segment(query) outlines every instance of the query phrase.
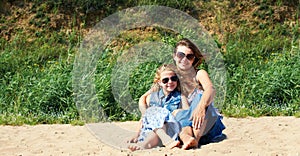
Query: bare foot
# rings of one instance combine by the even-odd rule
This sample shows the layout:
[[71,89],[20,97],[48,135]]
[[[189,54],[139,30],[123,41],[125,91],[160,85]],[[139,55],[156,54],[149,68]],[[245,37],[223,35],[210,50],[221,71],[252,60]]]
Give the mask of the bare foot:
[[181,139],[183,142],[183,146],[181,147],[185,150],[192,148],[196,148],[198,147],[198,143],[196,139],[195,138],[185,134],[186,135],[181,135]]
[[144,148],[136,143],[130,143],[132,144],[128,144],[128,149],[132,151],[140,150],[144,149]]
[[127,140],[127,143],[137,143],[138,141],[138,137],[132,137],[132,138]]
[[192,137],[191,137],[188,142],[185,142],[182,147],[185,151],[186,150],[192,148],[197,148],[198,147],[198,143],[196,139]]
[[175,147],[178,147],[180,145],[180,141],[176,140],[178,141],[172,141],[166,144],[165,147],[169,149],[171,149]]

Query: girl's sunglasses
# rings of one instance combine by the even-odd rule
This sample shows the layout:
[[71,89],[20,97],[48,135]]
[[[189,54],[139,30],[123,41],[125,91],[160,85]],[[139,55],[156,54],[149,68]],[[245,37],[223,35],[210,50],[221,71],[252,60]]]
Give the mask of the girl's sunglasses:
[[189,60],[191,60],[195,58],[194,54],[188,54],[186,55],[185,53],[181,52],[177,52],[176,55],[179,59],[183,59],[185,57]]
[[178,81],[178,77],[177,76],[173,76],[169,78],[164,78],[162,79],[162,83],[165,84],[169,82],[169,80],[174,81],[172,82],[177,81]]

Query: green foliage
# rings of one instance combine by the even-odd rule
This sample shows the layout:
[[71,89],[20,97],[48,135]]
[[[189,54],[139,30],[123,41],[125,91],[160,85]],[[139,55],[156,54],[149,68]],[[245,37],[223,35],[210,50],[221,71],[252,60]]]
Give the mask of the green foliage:
[[61,40],[67,40],[69,39],[62,34],[53,34],[49,37],[41,36],[41,38],[30,41],[26,40],[30,37],[20,31],[10,43],[4,40],[1,41],[1,45],[6,47],[1,51],[0,60],[1,64],[0,68],[1,74],[0,84],[1,88],[0,101],[0,108],[1,124],[16,124],[57,123],[68,123],[73,120],[77,120],[78,114],[73,102],[71,80],[72,61],[67,59],[72,57],[73,49],[68,49],[68,46],[61,44]]
[[131,95],[133,96],[133,100],[136,101],[138,101],[140,97],[150,89],[154,78],[156,69],[160,66],[158,63],[154,62],[147,62],[145,63],[140,65],[134,70],[130,76],[129,86],[130,86],[129,90]]
[[[73,64],[76,48],[80,43],[82,35],[77,31],[77,27],[85,26],[85,22],[97,22],[103,18],[119,10],[140,5],[163,5],[179,9],[188,12],[194,9],[194,2],[186,0],[172,1],[165,1],[161,0],[153,1],[144,0],[136,1],[131,0],[127,1],[121,0],[114,1],[94,0],[59,1],[49,0],[45,1],[37,0],[29,0],[32,4],[29,10],[33,13],[27,22],[31,28],[26,29],[20,28],[12,29],[11,25],[17,22],[17,17],[9,18],[1,15],[0,26],[3,36],[9,35],[8,39],[1,36],[0,41],[0,124],[16,125],[50,123],[70,123],[74,125],[81,125],[85,124],[80,118],[73,98],[72,77]],[[221,105],[221,110],[224,115],[237,117],[256,116],[293,115],[299,118],[300,114],[300,63],[299,22],[291,23],[273,20],[276,11],[273,6],[296,6],[299,2],[289,0],[285,1],[281,0],[274,1],[268,0],[254,0],[259,7],[252,13],[252,17],[262,20],[267,21],[258,25],[258,27],[247,27],[246,23],[241,23],[238,31],[227,35],[225,43],[216,40],[219,46],[225,45],[224,57],[227,73],[227,86],[225,104]],[[145,42],[162,42],[173,47],[178,39],[184,36],[162,28],[156,28],[149,30],[141,28],[142,33],[137,35],[136,30],[131,30],[119,35],[117,44],[110,45],[104,49],[99,59],[95,76],[95,82],[99,104],[110,120],[137,120],[140,114],[136,112],[127,112],[120,104],[113,94],[112,80],[114,67],[119,63],[117,59],[128,49],[135,45]],[[130,105],[137,104],[139,97],[148,90],[152,83],[155,70],[160,64],[154,61],[145,61],[136,66],[129,72],[127,88],[121,95],[129,92],[133,101]],[[53,15],[64,14],[73,16],[72,20],[53,21]],[[65,33],[60,25],[54,26],[50,23],[60,24],[66,21],[72,29]],[[89,15],[99,13],[96,11],[102,11],[101,15],[98,20],[91,20]],[[204,63],[200,68],[208,68]],[[299,11],[294,18],[298,19]]]
[[246,28],[241,30],[236,36],[230,35],[225,58],[228,73],[227,86],[228,88],[225,106],[222,111],[229,116],[243,116],[247,115],[254,116],[294,115],[299,111],[300,105],[299,101],[300,85],[300,69],[300,57],[299,38],[298,34],[288,30],[283,26],[278,26],[271,30],[267,30],[261,31],[255,34],[251,34]]
[[[134,52],[128,52],[127,50],[133,47],[124,48],[123,46],[121,50],[114,51],[112,48],[115,46],[110,45],[102,52],[99,61],[97,65],[97,69],[95,74],[95,78],[97,94],[98,99],[101,107],[109,118],[109,120],[138,120],[141,112],[128,112],[125,105],[129,105],[129,107],[138,108],[138,100],[140,96],[150,89],[153,81],[154,75],[156,68],[161,64],[154,61],[148,61],[139,63],[137,59],[130,60],[127,55],[138,55],[142,56],[147,54],[134,54]],[[162,42],[164,42],[167,44],[173,44],[176,42],[174,37],[161,37],[166,33],[162,31],[158,34],[153,34],[153,36],[147,37],[140,37],[135,35],[123,33],[117,40],[130,44],[134,44],[151,42],[157,38],[162,38]],[[132,62],[123,62],[122,61],[117,62],[118,57],[121,57],[122,53],[126,53],[123,59],[128,59],[128,61],[134,61]],[[113,89],[121,92],[115,93],[118,95],[113,95]],[[113,81],[118,81],[114,85],[113,87]],[[152,53],[151,51],[145,50],[148,53]],[[120,105],[121,102],[125,104],[124,105]],[[121,101],[125,99],[125,103]],[[141,60],[143,58],[137,58]],[[164,52],[162,53],[169,54]],[[128,82],[125,81],[128,79]]]

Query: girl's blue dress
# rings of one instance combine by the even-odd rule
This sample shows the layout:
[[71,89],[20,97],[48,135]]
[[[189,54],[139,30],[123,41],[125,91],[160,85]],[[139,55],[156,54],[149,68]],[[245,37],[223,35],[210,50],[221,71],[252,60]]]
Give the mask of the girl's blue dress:
[[139,141],[144,141],[147,136],[147,132],[148,133],[158,128],[162,128],[165,124],[166,128],[166,132],[169,136],[175,140],[176,140],[180,131],[181,130],[180,125],[175,119],[175,118],[171,113],[176,109],[180,108],[181,100],[180,92],[179,91],[175,91],[171,92],[168,96],[165,96],[162,90],[162,88],[160,91],[151,93],[150,98],[150,106],[146,111],[143,117],[142,118],[142,126],[138,140]]

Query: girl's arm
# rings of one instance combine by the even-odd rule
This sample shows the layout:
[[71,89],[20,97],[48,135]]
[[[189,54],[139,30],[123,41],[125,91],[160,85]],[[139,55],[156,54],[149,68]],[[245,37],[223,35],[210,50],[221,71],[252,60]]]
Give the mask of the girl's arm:
[[205,117],[206,109],[213,101],[214,97],[216,92],[214,87],[209,77],[208,73],[204,70],[201,70],[197,72],[196,78],[198,82],[202,85],[203,89],[204,90],[200,101],[197,106],[193,112],[191,119],[193,120],[193,127],[197,129],[199,129],[202,124],[204,121]]
[[144,114],[146,110],[149,106],[150,98],[151,89],[149,90],[144,94],[140,97],[139,102],[139,109],[142,115]]

